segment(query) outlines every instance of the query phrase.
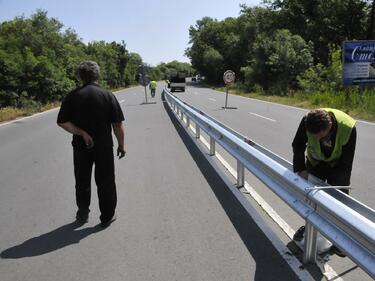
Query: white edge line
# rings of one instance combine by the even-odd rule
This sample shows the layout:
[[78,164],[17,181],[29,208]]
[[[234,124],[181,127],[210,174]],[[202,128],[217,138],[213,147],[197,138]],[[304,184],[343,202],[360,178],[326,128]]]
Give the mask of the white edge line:
[[[302,280],[315,280],[307,270],[302,270],[302,264],[294,255],[290,255],[290,251],[275,233],[267,227],[267,231],[261,224],[260,226],[258,220],[257,224],[262,230],[269,240],[288,264],[296,275]],[[257,194],[253,188],[246,182],[245,184],[248,191],[251,190],[251,195],[261,207],[265,210],[272,219],[277,216],[283,224],[286,229],[290,232],[294,234],[294,232],[285,221],[283,221],[279,215],[263,200],[261,196]],[[236,172],[224,158],[217,152],[214,154],[217,158],[233,177],[236,178]],[[249,211],[245,205],[249,203],[244,196],[238,197],[236,196],[240,201],[249,213]],[[209,144],[205,138],[201,136],[200,139],[205,146],[209,149]],[[195,128],[192,126],[189,127],[195,134]],[[267,212],[270,211],[270,213]]]
[[[2,123],[1,122],[0,127],[7,125],[9,125],[13,123],[18,122],[32,118],[45,114],[49,113],[60,108],[61,107],[56,107],[45,111],[33,114],[32,115],[21,118],[16,119]],[[135,88],[133,87],[125,89],[122,90],[116,91],[113,93],[118,93],[128,89]],[[126,100],[122,100],[120,103],[124,102]]]
[[249,112],[249,114],[262,118],[268,120],[272,122],[276,122],[276,120],[263,116],[252,112]]
[[[262,230],[271,242],[281,255],[286,261],[301,280],[314,280],[310,273],[305,270],[301,272],[302,263],[294,256],[289,256],[290,251],[276,235],[270,231],[264,231]],[[295,230],[287,224],[267,202],[245,181],[245,188],[249,194],[257,203],[286,234],[292,241]],[[320,269],[327,280],[344,281],[334,270],[331,266],[326,263],[321,262],[317,262],[317,265]],[[237,174],[235,169],[216,151],[215,155],[222,164],[235,179],[237,178]],[[209,149],[209,144],[204,137],[200,136],[200,139],[205,146]],[[190,128],[193,133],[195,133],[195,128],[190,124]]]
[[[258,99],[248,97],[244,97],[240,95],[236,95],[230,94],[230,95],[238,97],[243,99],[256,101],[257,102],[265,103],[269,104],[283,107],[290,108],[306,112],[308,112],[311,110],[293,106],[281,104],[279,103],[271,102]],[[361,123],[372,126],[375,126],[375,123],[373,122],[363,120],[359,119],[356,119],[358,123]],[[222,94],[226,94],[223,92],[211,89],[213,91]],[[206,88],[209,89],[211,88]]]
[[[286,234],[292,240],[295,230],[287,224],[269,204],[245,181],[245,188],[249,194],[258,204],[271,218]],[[290,260],[290,256],[285,253],[290,252],[288,248],[283,244],[282,246],[278,245],[274,245],[299,277],[300,269],[302,265],[300,261],[293,255],[294,260]],[[319,266],[324,276],[329,280],[333,279],[336,281],[344,281],[328,264],[318,263],[317,265]],[[215,155],[222,164],[235,179],[237,178],[237,173],[235,169],[216,151]],[[201,136],[201,140],[204,145],[209,149],[209,144],[205,138]],[[195,128],[191,126],[191,130],[195,133]],[[307,274],[313,279],[309,273]],[[273,244],[275,243],[270,239]],[[264,234],[268,235],[267,233]]]

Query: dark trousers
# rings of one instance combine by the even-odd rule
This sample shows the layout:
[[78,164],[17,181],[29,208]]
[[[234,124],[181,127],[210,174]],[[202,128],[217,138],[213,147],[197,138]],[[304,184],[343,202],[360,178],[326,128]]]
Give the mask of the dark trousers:
[[[328,164],[324,162],[321,162],[314,166],[308,161],[306,163],[307,169],[309,173],[324,181],[333,186],[349,186],[350,182],[351,172],[345,172],[341,171],[336,167],[332,167]],[[350,194],[348,189],[338,189],[346,194]]]
[[84,212],[89,211],[91,195],[91,178],[93,165],[95,164],[95,178],[99,202],[99,208],[101,213],[100,220],[105,221],[111,219],[114,214],[117,202],[117,198],[115,180],[114,162],[113,147],[95,147],[91,149],[79,148],[74,147],[74,171],[76,183],[76,201],[79,211]]

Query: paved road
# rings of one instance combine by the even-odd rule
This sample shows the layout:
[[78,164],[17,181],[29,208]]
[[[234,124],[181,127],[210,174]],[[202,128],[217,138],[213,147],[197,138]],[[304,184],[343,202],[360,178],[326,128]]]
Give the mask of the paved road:
[[[198,85],[194,83],[190,83],[185,93],[178,92],[174,93],[184,101],[197,107],[232,128],[288,160],[292,162],[292,149],[291,144],[300,121],[307,110],[265,102],[233,95],[229,95],[228,106],[238,107],[238,109],[225,110],[221,109],[225,102],[225,94]],[[375,175],[373,171],[375,164],[375,154],[372,146],[375,142],[375,124],[367,122],[357,122],[358,135],[357,148],[354,163],[352,178],[352,185],[354,189],[350,192],[353,196],[370,207],[375,208],[375,194],[374,189]],[[304,223],[295,213],[253,176],[247,173],[247,180],[255,189],[277,212],[294,230]],[[372,280],[360,270],[347,258],[343,259],[336,256],[332,256],[330,263],[336,272],[343,276],[345,280]],[[232,166],[236,168],[236,162],[219,147],[219,151]]]
[[75,212],[72,155],[69,136],[55,125],[56,110],[27,119],[0,126],[0,238],[0,280],[5,281],[26,280],[30,281],[89,280],[94,281],[117,280],[195,280],[297,280],[296,276],[255,223],[253,219],[237,201],[179,125],[173,122],[160,99],[161,84],[154,105],[141,105],[144,97],[142,88],[134,88],[123,91],[117,95],[125,111],[127,136],[127,155],[125,159],[116,162],[118,193],[118,220],[111,226],[104,230],[99,227],[97,200],[94,191],[89,223],[79,228],[73,222]]

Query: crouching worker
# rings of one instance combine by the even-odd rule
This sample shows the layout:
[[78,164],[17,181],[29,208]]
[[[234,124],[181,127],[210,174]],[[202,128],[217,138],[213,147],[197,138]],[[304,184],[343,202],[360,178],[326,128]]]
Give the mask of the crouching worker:
[[[324,108],[310,111],[307,115],[303,117],[299,126],[292,144],[293,150],[293,162],[294,172],[306,179],[311,174],[333,186],[349,186],[350,182],[353,160],[355,151],[357,134],[355,125],[356,121],[345,113],[336,109]],[[293,239],[297,241],[302,241],[304,234],[304,225],[295,234]],[[345,256],[339,249],[333,246],[333,251],[340,256]],[[349,190],[344,188],[339,190],[345,193],[349,194]]]

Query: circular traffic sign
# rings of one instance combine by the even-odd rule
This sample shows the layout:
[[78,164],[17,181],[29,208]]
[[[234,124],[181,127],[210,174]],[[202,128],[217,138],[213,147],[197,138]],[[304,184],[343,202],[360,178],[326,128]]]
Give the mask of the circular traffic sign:
[[150,83],[150,79],[148,75],[141,75],[139,78],[139,82],[142,86],[146,86]]
[[235,80],[235,72],[231,70],[226,70],[228,71],[225,71],[223,75],[223,79],[225,83],[233,83]]

